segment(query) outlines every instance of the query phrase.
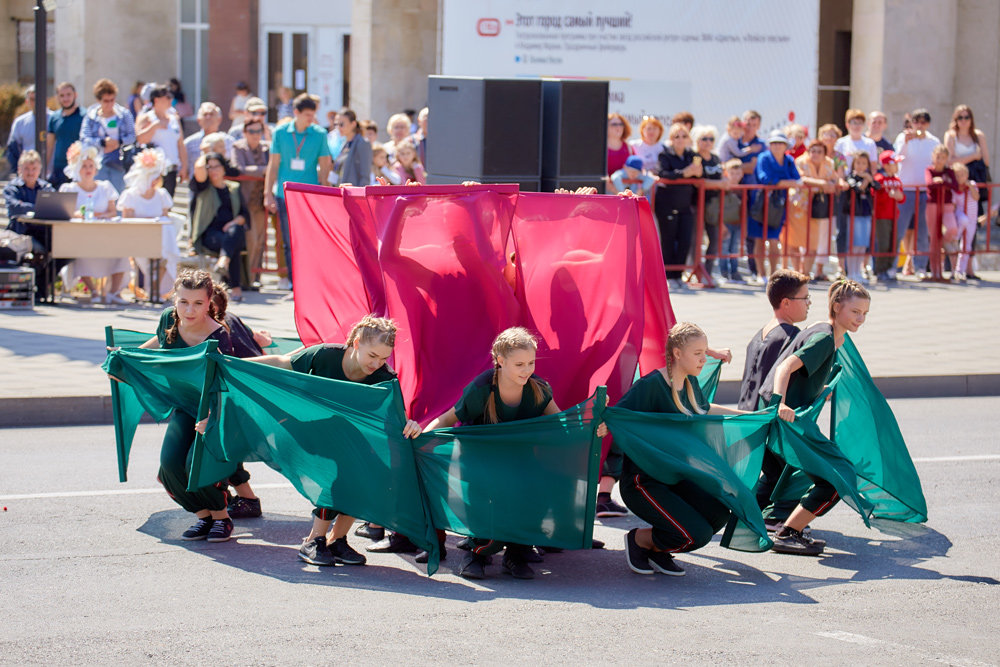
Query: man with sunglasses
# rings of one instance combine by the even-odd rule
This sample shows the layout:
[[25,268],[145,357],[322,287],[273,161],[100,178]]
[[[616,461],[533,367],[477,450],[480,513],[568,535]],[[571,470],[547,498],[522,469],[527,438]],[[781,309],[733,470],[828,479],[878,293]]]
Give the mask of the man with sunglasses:
[[268,109],[263,100],[257,97],[251,97],[246,101],[245,113],[241,120],[234,122],[228,133],[232,140],[236,141],[244,137],[244,129],[245,125],[252,121],[257,121],[261,123],[263,128],[262,140],[268,143],[271,141],[271,133],[267,121],[267,115]]
[[[248,120],[241,126],[241,138],[235,141],[231,152],[230,161],[248,180],[240,180],[240,187],[250,215],[250,223],[246,235],[246,242],[252,291],[259,289],[260,277],[263,255],[266,246],[267,212],[264,206],[264,179],[270,155],[269,146],[264,140],[265,134],[269,135],[264,118],[255,113],[254,98],[247,105]],[[262,102],[264,117],[267,111]]]
[[916,247],[918,252],[924,254],[913,257],[914,269],[920,274],[926,273],[928,264],[929,238],[925,214],[927,202],[927,190],[922,188],[925,184],[925,171],[932,163],[932,153],[935,147],[941,143],[939,139],[929,132],[931,117],[927,109],[919,108],[911,113],[911,127],[906,129],[897,136],[894,145],[896,155],[902,159],[898,177],[903,183],[905,198],[899,205],[898,229],[902,232],[912,228],[916,237]]

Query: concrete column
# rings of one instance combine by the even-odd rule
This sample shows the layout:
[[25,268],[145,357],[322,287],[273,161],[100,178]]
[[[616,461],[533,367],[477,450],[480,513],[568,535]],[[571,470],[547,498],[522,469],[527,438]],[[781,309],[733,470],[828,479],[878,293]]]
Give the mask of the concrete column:
[[352,11],[350,105],[361,118],[372,118],[380,125],[380,139],[387,140],[384,126],[390,115],[406,108],[419,109],[427,103],[427,76],[436,73],[438,64],[439,0],[354,0]]
[[[1000,44],[997,37],[1000,32],[1000,4],[993,0],[959,0],[958,5],[956,53],[953,99],[954,105],[965,103],[973,110],[977,127],[986,134],[994,179],[1000,178],[1000,167],[995,150],[1000,133]],[[949,109],[948,121],[953,109]]]
[[164,82],[177,74],[177,2],[144,3],[140,6],[129,0],[86,0],[60,5],[55,12],[55,81],[70,81],[77,87],[81,104],[85,108],[95,101],[91,92],[94,82],[101,78],[109,78],[119,86],[119,102],[124,105],[136,80]]

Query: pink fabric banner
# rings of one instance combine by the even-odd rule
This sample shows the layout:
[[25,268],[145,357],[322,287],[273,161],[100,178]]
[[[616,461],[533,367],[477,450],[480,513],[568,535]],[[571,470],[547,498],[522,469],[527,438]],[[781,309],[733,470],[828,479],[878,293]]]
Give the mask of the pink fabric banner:
[[345,340],[351,324],[369,311],[394,318],[399,328],[393,361],[411,417],[424,424],[454,405],[466,383],[491,365],[489,348],[498,331],[518,323],[538,333],[540,340],[537,373],[553,385],[555,401],[564,408],[584,400],[596,386],[607,385],[613,402],[631,385],[637,362],[645,372],[662,365],[667,331],[673,321],[657,238],[648,204],[644,199],[517,192],[514,185],[333,188],[286,184],[286,196],[291,224],[297,327],[304,344]]

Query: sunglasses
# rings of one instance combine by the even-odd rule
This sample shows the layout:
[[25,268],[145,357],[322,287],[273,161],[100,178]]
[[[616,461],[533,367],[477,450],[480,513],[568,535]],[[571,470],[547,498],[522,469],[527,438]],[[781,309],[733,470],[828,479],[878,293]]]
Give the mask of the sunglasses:
[[253,111],[249,111],[250,115],[255,116],[262,116],[266,115],[267,111],[265,110],[257,110]]
[[255,135],[263,134],[263,130],[257,129],[251,129],[245,131],[246,134],[250,134]]
[[622,127],[625,125],[621,122],[617,121],[612,121],[614,122],[609,122],[609,126],[616,127]]
[[969,115],[958,115],[960,116],[956,116],[956,120],[971,120],[971,116]]
[[716,137],[712,136],[704,136],[699,139],[699,141],[710,141],[714,142]]

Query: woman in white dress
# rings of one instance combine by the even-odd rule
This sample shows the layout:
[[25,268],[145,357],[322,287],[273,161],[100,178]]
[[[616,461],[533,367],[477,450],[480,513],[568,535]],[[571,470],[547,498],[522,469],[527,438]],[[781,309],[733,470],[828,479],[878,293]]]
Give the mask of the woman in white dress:
[[[102,158],[100,148],[93,146],[84,146],[79,142],[74,142],[67,151],[67,166],[63,172],[72,182],[63,184],[59,191],[77,193],[77,217],[85,220],[114,218],[117,214],[115,204],[119,193],[109,181],[95,179],[101,166]],[[86,285],[95,301],[102,299],[104,303],[127,304],[119,294],[129,264],[127,258],[85,258],[75,260],[65,269],[68,276],[79,276]],[[95,279],[110,277],[110,285],[101,297]]]
[[151,109],[139,116],[136,122],[137,143],[146,144],[151,143],[162,150],[166,160],[163,176],[163,186],[173,198],[177,182],[185,182],[188,177],[187,151],[184,147],[182,125],[176,112],[171,106],[171,96],[166,86],[157,85],[150,93]]
[[[163,171],[169,168],[169,161],[162,149],[156,148],[144,150],[138,154],[125,178],[126,186],[116,204],[123,218],[150,218],[169,222],[163,226],[161,262],[158,280],[160,285],[171,285],[177,274],[177,263],[180,257],[177,241],[177,231],[169,215],[173,203],[170,195],[163,185]],[[140,269],[149,269],[149,258],[135,258],[136,264]]]

